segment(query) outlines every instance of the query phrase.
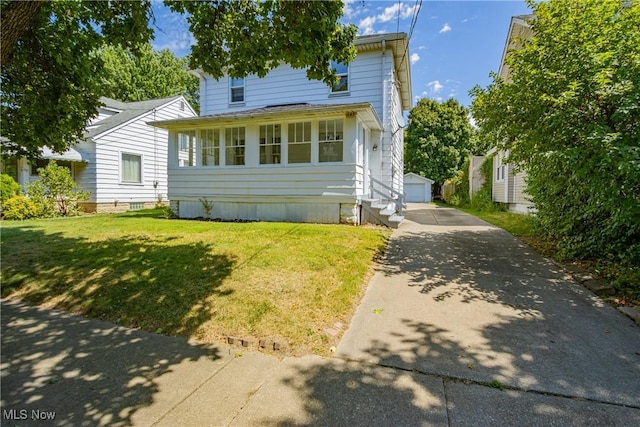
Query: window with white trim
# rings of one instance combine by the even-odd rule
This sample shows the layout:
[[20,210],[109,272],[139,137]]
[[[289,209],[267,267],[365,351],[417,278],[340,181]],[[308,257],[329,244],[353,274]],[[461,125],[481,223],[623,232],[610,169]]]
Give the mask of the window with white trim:
[[299,122],[297,123],[290,123],[288,126],[288,163],[311,163],[311,122]]
[[220,129],[208,129],[206,130],[202,130],[200,134],[201,138],[201,146],[202,166],[218,166],[220,161],[219,157],[220,153]]
[[496,182],[499,182],[504,181],[505,177],[505,166],[503,163],[503,156],[498,155],[497,159],[498,159],[497,163],[496,174]]
[[259,131],[259,146],[260,164],[279,164],[281,161],[281,125],[277,124],[271,125],[261,125]]
[[178,134],[178,158],[180,167],[190,167],[196,165],[195,159],[196,139],[196,131],[179,131]]
[[336,120],[325,120],[319,121],[319,133],[318,137],[319,149],[319,162],[341,162],[343,159],[343,120],[338,119]]
[[331,66],[335,71],[335,82],[332,86],[331,90],[333,93],[340,92],[349,92],[349,81],[348,77],[349,71],[348,64],[341,63],[339,62],[331,61]]
[[238,78],[230,77],[229,82],[230,80],[230,96],[229,94],[230,103],[240,103],[245,101],[245,78]]
[[245,165],[245,128],[242,127],[225,128],[225,165]]
[[142,183],[142,156],[128,153],[121,153],[121,181],[125,183]]

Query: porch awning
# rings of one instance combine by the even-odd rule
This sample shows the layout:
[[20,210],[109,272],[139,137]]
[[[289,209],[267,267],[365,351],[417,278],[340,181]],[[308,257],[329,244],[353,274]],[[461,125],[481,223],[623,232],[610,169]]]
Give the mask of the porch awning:
[[43,147],[43,151],[42,156],[43,159],[56,160],[76,162],[87,162],[83,158],[80,152],[73,148],[68,148],[65,152],[61,153],[54,153],[51,149],[47,147]]

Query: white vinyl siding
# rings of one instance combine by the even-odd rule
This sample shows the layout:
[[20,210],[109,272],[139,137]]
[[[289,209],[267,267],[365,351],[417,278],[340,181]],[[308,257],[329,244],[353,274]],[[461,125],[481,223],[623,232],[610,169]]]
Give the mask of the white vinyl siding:
[[[166,202],[168,193],[167,174],[167,145],[168,131],[147,125],[146,122],[157,120],[167,120],[182,117],[194,117],[189,107],[180,112],[178,99],[153,111],[142,115],[131,121],[102,135],[95,141],[82,141],[74,147],[82,152],[87,161],[82,167],[76,167],[76,181],[82,189],[90,193],[90,202],[98,203],[143,202],[155,202],[161,196]],[[142,168],[141,185],[124,184],[121,179],[121,153],[130,153],[142,156]]]
[[[269,105],[288,103],[299,103],[330,104],[367,102],[372,104],[380,118],[383,119],[381,87],[382,59],[382,52],[367,52],[359,54],[349,65],[349,96],[332,96],[331,88],[321,81],[308,79],[305,70],[299,69],[294,69],[288,65],[282,65],[270,71],[266,77],[262,78],[252,75],[245,77],[244,95],[244,102],[235,105],[230,103],[230,86],[227,78],[216,80],[210,77],[203,79],[201,86],[201,115],[209,115],[262,107]],[[384,67],[391,67],[391,60]]]

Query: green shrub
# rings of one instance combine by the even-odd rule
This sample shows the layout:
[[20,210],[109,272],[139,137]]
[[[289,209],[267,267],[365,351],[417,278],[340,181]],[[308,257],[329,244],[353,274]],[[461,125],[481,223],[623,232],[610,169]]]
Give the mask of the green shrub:
[[3,214],[5,219],[10,220],[23,220],[36,217],[38,216],[38,209],[35,203],[27,197],[22,195],[16,195],[6,200],[3,205]]
[[78,190],[78,186],[73,179],[70,172],[67,168],[57,165],[56,161],[52,161],[44,168],[38,169],[38,173],[41,179],[28,186],[27,192],[30,197],[36,204],[39,210],[41,217],[62,216],[69,216],[78,215],[81,210],[79,204],[80,201],[88,199],[89,194]]
[[0,174],[0,203],[4,204],[5,201],[15,196],[20,194],[21,187],[10,175],[6,174]]

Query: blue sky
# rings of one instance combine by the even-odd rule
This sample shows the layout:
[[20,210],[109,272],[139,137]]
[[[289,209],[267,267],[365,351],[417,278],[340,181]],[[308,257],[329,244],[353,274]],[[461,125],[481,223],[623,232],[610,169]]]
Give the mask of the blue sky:
[[[399,31],[409,33],[412,20],[419,7],[418,17],[410,42],[409,53],[411,59],[412,89],[415,100],[424,97],[440,100],[454,98],[464,105],[469,107],[471,100],[467,92],[476,84],[484,86],[490,83],[489,73],[498,69],[503,51],[511,16],[531,13],[525,2],[512,0],[492,1],[477,0],[459,1],[423,1],[420,8],[419,1],[394,1],[346,0],[344,21],[356,24],[359,28],[358,34],[370,34]],[[154,13],[156,18],[154,47],[158,49],[168,48],[178,56],[186,55],[194,40],[183,17],[172,13],[157,1],[154,5]]]

